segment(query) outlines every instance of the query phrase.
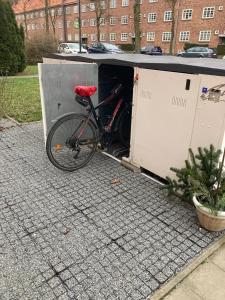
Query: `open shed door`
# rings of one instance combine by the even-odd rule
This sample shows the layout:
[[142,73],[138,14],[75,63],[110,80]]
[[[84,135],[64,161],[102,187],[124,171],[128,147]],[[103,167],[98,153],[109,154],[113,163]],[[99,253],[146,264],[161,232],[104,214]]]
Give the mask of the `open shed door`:
[[134,93],[134,102],[132,116],[132,128],[131,149],[130,162],[136,165],[144,168],[161,177],[171,176],[174,177],[174,175],[170,170],[170,166],[181,168],[184,164],[184,160],[188,158],[188,148],[190,147],[194,120],[200,83],[200,79],[198,75],[194,75],[142,69],[139,69],[139,76]]
[[[85,109],[75,101],[75,96],[73,90],[75,85],[91,85],[98,86],[98,69],[97,64],[70,64],[66,63],[54,64],[39,64],[39,76],[41,93],[42,111],[45,139],[47,134],[52,126],[56,121],[60,117],[65,114],[73,112],[80,113],[85,112]],[[92,98],[94,104],[97,104],[98,94],[97,92]]]

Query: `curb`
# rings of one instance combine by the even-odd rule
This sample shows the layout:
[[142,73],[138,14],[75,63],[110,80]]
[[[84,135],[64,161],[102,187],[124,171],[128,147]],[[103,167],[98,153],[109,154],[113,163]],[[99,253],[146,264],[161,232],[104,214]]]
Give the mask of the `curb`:
[[182,281],[191,273],[201,264],[225,243],[225,234],[221,237],[215,242],[205,251],[192,261],[184,270],[180,272],[173,278],[168,282],[161,286],[161,288],[152,295],[148,296],[146,300],[161,300],[167,295]]

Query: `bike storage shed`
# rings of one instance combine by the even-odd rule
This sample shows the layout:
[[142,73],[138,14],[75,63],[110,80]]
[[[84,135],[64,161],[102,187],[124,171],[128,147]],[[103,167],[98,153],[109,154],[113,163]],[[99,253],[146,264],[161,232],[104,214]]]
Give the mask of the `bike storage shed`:
[[203,147],[212,144],[218,148],[223,148],[225,144],[225,61],[214,59],[201,59],[164,56],[160,57],[137,54],[131,54],[111,55],[107,54],[83,55],[73,55],[53,54],[43,59],[43,63],[39,65],[39,71],[44,129],[45,137],[51,127],[58,118],[67,112],[81,112],[84,108],[74,101],[73,86],[78,85],[94,85],[98,87],[97,93],[91,98],[96,105],[99,99],[103,98],[111,87],[114,76],[119,76],[130,92],[132,100],[132,115],[129,156],[121,158],[127,163],[138,168],[142,168],[160,177],[175,176],[170,170],[171,166],[179,168],[183,166],[184,160],[188,158],[188,149],[192,148],[195,152],[199,146]]

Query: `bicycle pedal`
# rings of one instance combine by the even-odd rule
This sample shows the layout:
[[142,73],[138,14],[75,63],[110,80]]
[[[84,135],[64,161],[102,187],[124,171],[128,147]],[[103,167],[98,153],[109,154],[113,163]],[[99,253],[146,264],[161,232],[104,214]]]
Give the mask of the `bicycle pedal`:
[[100,143],[97,145],[97,149],[100,150],[104,150],[105,147],[101,144]]

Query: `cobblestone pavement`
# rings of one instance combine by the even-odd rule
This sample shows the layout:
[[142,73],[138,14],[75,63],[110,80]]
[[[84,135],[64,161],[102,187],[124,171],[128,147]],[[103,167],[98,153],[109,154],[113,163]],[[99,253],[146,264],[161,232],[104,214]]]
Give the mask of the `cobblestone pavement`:
[[[0,132],[0,299],[47,299],[77,299],[81,300],[92,299],[98,300],[105,299],[145,299],[186,265],[208,245],[218,238],[219,234],[212,234],[198,228],[194,211],[189,205],[167,199],[158,184],[139,174],[135,174],[120,165],[115,161],[98,153],[86,168],[73,173],[65,173],[53,167],[46,158],[42,136],[42,125],[38,123],[20,127],[16,127]],[[119,179],[120,183],[112,184],[112,179]]]

